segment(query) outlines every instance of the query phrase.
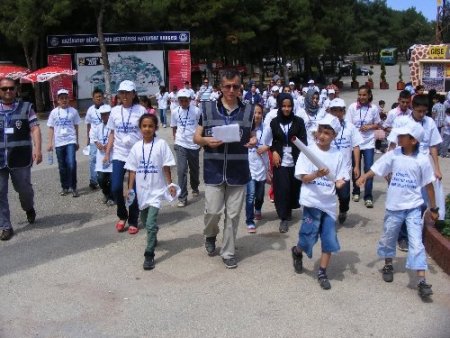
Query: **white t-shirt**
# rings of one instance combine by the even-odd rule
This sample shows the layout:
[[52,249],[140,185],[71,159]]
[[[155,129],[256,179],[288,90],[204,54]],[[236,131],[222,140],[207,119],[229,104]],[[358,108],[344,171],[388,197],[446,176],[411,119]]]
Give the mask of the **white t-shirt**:
[[[430,152],[429,148],[437,145],[442,142],[442,138],[437,128],[435,121],[431,117],[425,116],[422,121],[418,122],[413,119],[412,115],[405,116],[397,117],[394,122],[393,128],[398,128],[404,126],[412,121],[419,123],[423,126],[425,132],[424,137],[422,141],[419,145],[419,149],[422,154],[428,155]],[[388,137],[388,142],[397,144],[398,141],[395,132],[391,132]]]
[[[380,124],[381,120],[379,114],[378,107],[372,104],[368,106],[361,106],[356,102],[350,105],[347,111],[345,119],[353,124],[354,124],[356,128],[360,129],[362,126],[370,124]],[[360,145],[360,149],[362,150],[375,148],[375,135],[374,137],[375,130],[372,130],[361,132],[364,142]]]
[[[292,153],[292,147],[290,146],[283,146],[283,154],[279,154],[282,158],[281,163],[280,165],[284,167],[294,167],[295,164],[294,161]],[[270,127],[270,123],[268,127],[264,126],[264,130],[263,135],[261,139],[262,143],[268,146],[272,146],[273,136],[272,130]],[[286,135],[291,127],[291,123],[284,125],[280,123],[279,126]]]
[[[304,206],[316,208],[321,210],[326,213],[334,219],[336,219],[336,193],[335,182],[330,181],[326,176],[315,179],[309,183],[303,183],[301,189],[299,203]],[[307,146],[313,153],[326,164],[331,173],[338,179],[350,180],[349,171],[344,164],[344,160],[342,155],[338,150],[331,148],[327,151],[320,150],[315,143]],[[311,174],[319,169],[301,152],[295,167],[295,176],[298,180],[303,175]]]
[[401,146],[386,153],[378,160],[374,163],[371,169],[376,175],[385,176],[392,173],[387,192],[386,201],[386,210],[403,210],[420,207],[424,202],[421,192],[422,187],[434,181],[435,179],[432,167],[428,156],[418,152],[416,156],[407,156],[402,153]]
[[270,124],[273,119],[277,116],[278,109],[272,109],[266,114],[263,122],[264,128],[270,128]]
[[352,167],[352,158],[353,148],[358,146],[364,141],[358,129],[354,125],[344,120],[342,125],[341,123],[341,130],[332,142],[331,147],[336,149],[340,151],[343,156],[344,160],[344,165],[348,170],[349,173],[351,173]]
[[[95,106],[96,105],[91,105],[88,109],[85,116],[85,124],[90,124],[92,128],[102,123],[101,116],[98,110]],[[91,138],[90,140],[90,144],[92,144],[94,143]]]
[[212,101],[216,101],[218,100],[220,95],[219,91],[212,91],[209,99]]
[[126,161],[125,168],[132,171],[136,172],[136,182],[137,200],[141,211],[151,206],[160,208],[160,204],[168,185],[165,179],[163,168],[165,166],[175,166],[175,160],[169,146],[166,141],[156,136],[152,142],[146,143],[139,141],[133,146]]
[[404,116],[408,116],[411,114],[411,110],[408,108],[405,112],[401,111],[398,107],[393,109],[388,112],[386,120],[383,123],[383,128],[392,128],[395,120],[397,117]]
[[51,111],[47,123],[47,127],[54,127],[54,146],[57,147],[63,146],[69,144],[76,144],[77,140],[75,126],[80,123],[80,117],[77,110],[72,107],[65,108],[57,107]]
[[450,115],[446,115],[444,122],[443,134],[448,135],[450,135]]
[[167,92],[164,92],[164,94],[161,94],[159,91],[158,93],[156,93],[155,97],[157,101],[158,105],[158,109],[167,109],[168,105],[169,95]]
[[264,131],[260,128],[256,129],[257,147],[248,149],[249,166],[252,179],[258,181],[265,181],[267,177],[267,171],[269,164],[269,159],[268,152],[264,152],[261,156],[257,152],[257,148],[264,145],[263,138]]
[[178,108],[179,104],[178,105],[177,93],[176,93],[172,91],[169,95],[170,105],[170,111],[172,112],[176,109]]
[[305,97],[301,95],[300,95],[297,97],[298,107],[304,109],[305,107]]
[[316,115],[310,115],[303,109],[299,109],[296,115],[302,118],[304,122],[307,135],[308,145],[311,144],[315,143],[315,141],[314,132],[317,131],[318,122],[322,119],[324,118],[327,113],[324,109],[319,109]]
[[138,141],[143,138],[138,125],[139,118],[147,111],[143,106],[136,104],[129,108],[126,108],[121,105],[113,107],[108,121],[107,126],[110,130],[114,131],[114,151],[113,156],[109,156],[114,160],[119,160],[125,162],[128,156],[128,154],[132,146]]
[[267,100],[266,104],[266,108],[271,109],[269,110],[274,109],[277,107],[277,100],[272,94]]
[[175,136],[175,144],[187,149],[193,149],[195,150],[200,148],[200,146],[194,143],[193,140],[194,134],[197,127],[200,116],[200,111],[197,107],[190,105],[187,109],[183,109],[181,106],[179,107],[171,113],[171,119],[170,126],[177,128]]
[[[107,145],[110,131],[106,124],[102,123],[93,127],[90,132],[91,143],[94,144],[97,142],[101,143],[103,145]],[[100,172],[112,172],[112,162],[110,162],[108,166],[104,168],[103,161],[105,156],[105,152],[97,149],[96,156],[96,162],[95,171]],[[109,158],[112,158],[112,150]]]

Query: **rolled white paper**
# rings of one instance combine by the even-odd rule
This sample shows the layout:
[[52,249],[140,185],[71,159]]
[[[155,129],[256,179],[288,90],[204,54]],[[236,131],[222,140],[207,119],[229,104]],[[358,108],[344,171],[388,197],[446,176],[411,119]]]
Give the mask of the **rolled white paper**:
[[[296,137],[294,136],[291,140],[294,145],[302,152],[318,169],[320,169],[324,168],[329,169],[319,158],[315,156],[313,152],[302,142]],[[336,180],[334,176],[331,172],[331,171],[326,175],[330,181],[335,182]]]

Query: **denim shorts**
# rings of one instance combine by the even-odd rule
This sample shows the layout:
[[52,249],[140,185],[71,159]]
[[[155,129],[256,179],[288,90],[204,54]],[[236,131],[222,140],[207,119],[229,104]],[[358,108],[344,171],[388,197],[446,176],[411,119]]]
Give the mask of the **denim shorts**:
[[323,211],[316,208],[306,207],[303,208],[303,217],[301,226],[299,232],[299,238],[297,246],[305,252],[309,258],[312,258],[312,253],[313,247],[318,240],[319,234],[321,239],[322,252],[327,253],[337,252],[341,249],[337,238],[336,227],[336,221],[329,215]]

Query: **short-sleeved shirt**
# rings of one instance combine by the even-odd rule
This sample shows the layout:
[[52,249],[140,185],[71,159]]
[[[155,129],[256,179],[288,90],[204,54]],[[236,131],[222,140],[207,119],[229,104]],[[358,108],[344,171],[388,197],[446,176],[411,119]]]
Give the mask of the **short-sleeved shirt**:
[[131,107],[126,108],[121,105],[113,107],[108,121],[107,126],[111,131],[114,131],[114,149],[113,156],[109,156],[114,160],[119,160],[125,162],[128,156],[128,154],[132,146],[138,141],[142,139],[142,135],[138,125],[139,118],[147,112],[144,107],[136,104]]
[[[93,127],[90,132],[91,143],[94,144],[98,142],[102,145],[107,145],[110,131],[106,124],[102,123]],[[102,150],[97,149],[96,156],[96,162],[95,171],[100,172],[112,172],[112,162],[106,168],[103,163],[103,160],[105,156],[105,152],[101,151]],[[111,150],[110,158],[113,158],[113,153]]]
[[57,107],[51,111],[47,123],[47,127],[54,127],[54,146],[57,147],[64,146],[70,144],[77,144],[77,138],[75,126],[80,124],[80,117],[77,110],[72,107],[65,108]]
[[171,118],[170,127],[177,127],[175,138],[175,144],[176,144],[184,148],[191,149],[195,150],[200,148],[200,146],[194,143],[193,140],[194,134],[197,127],[200,116],[200,111],[197,107],[190,105],[187,109],[183,109],[180,105],[178,108],[171,112]]
[[170,107],[171,112],[173,112],[179,106],[178,102],[177,93],[176,93],[172,91],[169,95]]
[[158,93],[155,95],[158,105],[158,109],[167,109],[168,105],[169,95],[167,92],[162,93],[164,94]]
[[411,156],[404,155],[401,147],[398,147],[388,152],[375,162],[371,169],[376,175],[385,176],[392,173],[391,179],[389,183],[386,199],[386,210],[405,210],[420,207],[424,202],[421,192],[421,188],[435,180],[432,166],[429,157],[419,152]]
[[[356,102],[350,105],[347,111],[346,116],[346,120],[352,123],[359,130],[362,126],[372,124],[380,124],[381,122],[378,109],[376,106],[371,104],[363,106]],[[376,148],[375,147],[375,130],[367,130],[369,131],[360,132],[363,138],[363,143],[359,145],[361,150]]]
[[343,156],[344,160],[344,165],[350,173],[352,169],[352,153],[354,148],[360,145],[364,141],[358,129],[354,125],[347,121],[343,121],[341,125],[341,130],[332,142],[331,147],[336,149],[340,151]]
[[268,152],[264,152],[264,153],[260,155],[256,152],[259,147],[264,145],[264,141],[263,137],[264,131],[261,124],[261,127],[254,130],[257,139],[257,143],[256,147],[248,149],[249,166],[252,179],[258,181],[265,181],[267,177],[267,173],[269,162]]
[[[29,127],[31,128],[34,126],[40,125],[39,124],[36,113],[31,104],[28,113],[28,117]],[[14,101],[11,105],[6,104],[2,102],[0,104],[0,114],[5,114],[12,113],[12,111],[16,108],[17,102],[18,101]]]
[[318,123],[320,120],[324,118],[327,113],[325,109],[319,109],[317,113],[315,115],[311,115],[307,113],[304,109],[299,109],[296,113],[297,116],[301,117],[304,121],[307,134],[308,144],[312,144],[316,142],[315,141],[314,132],[317,131]]
[[408,108],[404,113],[399,107],[393,109],[388,112],[387,117],[383,123],[383,128],[392,128],[395,120],[397,117],[404,116],[408,116],[411,114],[412,110]]
[[161,201],[167,188],[168,184],[165,179],[163,167],[168,166],[175,166],[175,160],[169,146],[166,141],[156,136],[151,143],[145,143],[142,140],[136,143],[132,148],[126,161],[125,168],[136,173],[136,184],[137,198],[140,210],[144,210],[150,206],[160,208]]
[[[101,115],[98,111],[98,107],[94,106],[96,105],[91,105],[88,109],[86,113],[85,120],[85,124],[90,124],[92,127],[102,124]],[[93,144],[93,142],[94,141],[90,140],[90,143]]]

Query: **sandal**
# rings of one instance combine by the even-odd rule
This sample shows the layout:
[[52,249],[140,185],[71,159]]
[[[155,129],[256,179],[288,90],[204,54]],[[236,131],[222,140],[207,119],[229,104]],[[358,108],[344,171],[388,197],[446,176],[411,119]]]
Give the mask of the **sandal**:
[[126,220],[119,220],[116,224],[115,226],[117,231],[119,232],[123,232],[125,229]]
[[137,234],[139,232],[139,228],[135,226],[130,225],[128,228],[128,233],[132,235]]

